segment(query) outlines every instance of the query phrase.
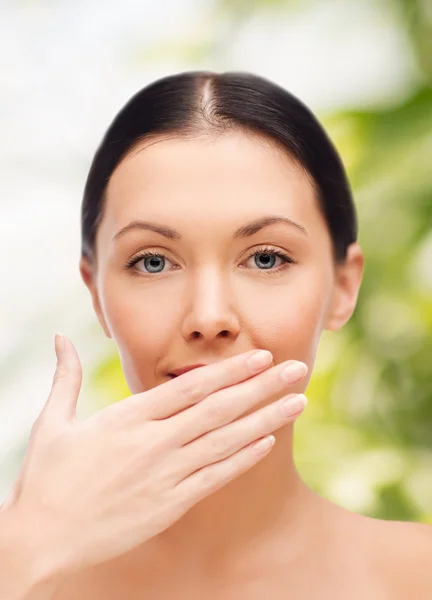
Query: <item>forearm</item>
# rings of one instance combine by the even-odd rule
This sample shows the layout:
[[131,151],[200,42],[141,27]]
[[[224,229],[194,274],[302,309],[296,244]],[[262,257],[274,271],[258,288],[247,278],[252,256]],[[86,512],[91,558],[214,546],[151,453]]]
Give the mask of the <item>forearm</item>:
[[0,599],[11,600],[53,600],[56,592],[60,586],[64,578],[61,573],[49,559],[41,545],[34,536],[24,522],[20,521],[14,508],[0,510]]

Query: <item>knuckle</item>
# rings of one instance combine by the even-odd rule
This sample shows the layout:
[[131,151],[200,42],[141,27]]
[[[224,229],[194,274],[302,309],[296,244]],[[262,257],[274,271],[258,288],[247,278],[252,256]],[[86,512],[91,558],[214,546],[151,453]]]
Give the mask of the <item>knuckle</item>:
[[219,436],[213,438],[209,440],[210,450],[212,457],[221,458],[226,457],[229,453],[231,444],[225,436],[223,437]]
[[208,490],[212,488],[214,486],[215,482],[215,477],[214,470],[211,468],[207,467],[201,471],[199,484],[200,488],[204,490]]
[[33,424],[30,431],[30,438],[34,438],[38,433],[41,429],[43,425],[43,421],[42,412],[36,419],[33,423]]
[[63,367],[58,367],[55,372],[54,375],[53,379],[55,383],[57,383],[64,380],[68,378],[69,374],[69,371]]
[[179,383],[178,393],[181,400],[186,402],[200,397],[203,389],[202,383],[195,378],[185,376],[181,377],[182,381],[177,383]]

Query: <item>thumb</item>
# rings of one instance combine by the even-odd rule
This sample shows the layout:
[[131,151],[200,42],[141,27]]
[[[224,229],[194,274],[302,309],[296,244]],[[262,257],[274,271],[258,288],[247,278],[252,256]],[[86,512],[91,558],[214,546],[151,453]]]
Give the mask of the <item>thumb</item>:
[[26,470],[31,459],[31,451],[41,425],[51,421],[54,431],[58,429],[59,423],[76,419],[76,407],[82,380],[82,369],[78,355],[71,341],[66,337],[56,334],[55,339],[55,349],[57,357],[57,364],[51,392],[43,409],[33,426],[28,446],[17,477],[7,497],[0,506],[0,512],[8,509],[16,503],[19,497]]
[[56,421],[72,420],[76,418],[76,410],[78,398],[82,382],[82,370],[80,360],[75,348],[71,341],[66,337],[56,333],[55,340],[55,350],[57,358],[57,364],[53,379],[52,389],[43,410],[45,418],[52,419]]

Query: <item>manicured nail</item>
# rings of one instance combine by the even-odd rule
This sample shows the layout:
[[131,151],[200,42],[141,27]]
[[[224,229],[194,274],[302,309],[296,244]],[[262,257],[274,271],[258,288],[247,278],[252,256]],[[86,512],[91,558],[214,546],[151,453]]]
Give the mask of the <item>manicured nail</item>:
[[272,435],[270,435],[262,439],[255,443],[252,447],[253,451],[257,454],[262,454],[266,452],[273,446],[275,442],[275,437]]
[[63,334],[57,332],[55,335],[55,347],[57,358],[59,358],[58,351],[63,352],[65,346],[65,342]]
[[306,396],[302,394],[299,394],[286,400],[281,406],[281,412],[284,417],[289,417],[294,415],[303,410],[306,405],[308,400]]
[[247,361],[248,365],[253,371],[261,369],[269,365],[272,361],[273,357],[270,351],[264,350],[260,350],[249,357]]
[[308,368],[303,362],[295,361],[284,368],[281,372],[281,378],[285,381],[289,382],[294,380],[295,378],[303,376],[307,373]]

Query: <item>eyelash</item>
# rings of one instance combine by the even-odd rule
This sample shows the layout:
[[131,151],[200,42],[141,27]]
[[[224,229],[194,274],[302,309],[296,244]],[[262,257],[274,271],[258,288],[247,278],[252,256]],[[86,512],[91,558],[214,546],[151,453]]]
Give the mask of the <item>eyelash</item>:
[[[288,267],[288,264],[297,264],[297,261],[293,260],[289,255],[274,247],[266,245],[257,249],[245,259],[246,261],[258,254],[272,254],[282,259],[283,263],[278,267],[274,269],[257,269],[259,270],[272,275],[279,274]],[[169,258],[162,252],[144,251],[131,259],[126,264],[126,270],[132,270],[134,275],[138,275],[138,273],[132,269],[139,261],[148,257],[158,257]],[[162,273],[141,273],[140,271],[139,275],[152,276],[160,275]]]

